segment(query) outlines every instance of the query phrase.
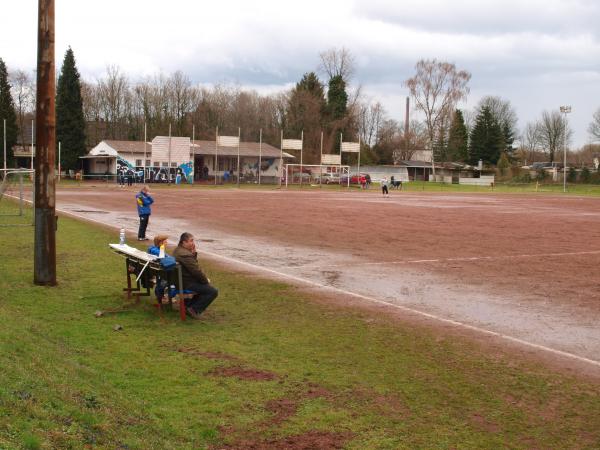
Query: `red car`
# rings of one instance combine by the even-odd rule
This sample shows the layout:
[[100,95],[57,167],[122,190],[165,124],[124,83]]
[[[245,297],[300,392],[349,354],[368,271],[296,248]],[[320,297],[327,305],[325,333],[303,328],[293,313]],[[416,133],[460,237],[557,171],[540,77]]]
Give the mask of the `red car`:
[[[366,182],[366,178],[367,174],[365,173],[361,173],[359,174],[355,174],[351,175],[350,180],[350,184],[363,184]],[[341,177],[341,183],[343,184],[347,184],[348,182],[348,177],[349,176],[345,175]]]

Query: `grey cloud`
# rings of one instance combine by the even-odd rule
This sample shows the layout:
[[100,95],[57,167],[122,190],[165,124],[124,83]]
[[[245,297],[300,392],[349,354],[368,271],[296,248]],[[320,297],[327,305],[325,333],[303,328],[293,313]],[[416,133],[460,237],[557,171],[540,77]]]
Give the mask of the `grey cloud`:
[[497,1],[478,1],[446,2],[435,0],[409,1],[398,2],[390,0],[373,0],[369,2],[361,2],[356,7],[356,14],[370,20],[438,33],[452,33],[482,35],[524,32],[578,34],[592,34],[599,37],[598,24],[600,17],[600,5],[592,0],[572,0],[524,1],[508,0],[503,2]]

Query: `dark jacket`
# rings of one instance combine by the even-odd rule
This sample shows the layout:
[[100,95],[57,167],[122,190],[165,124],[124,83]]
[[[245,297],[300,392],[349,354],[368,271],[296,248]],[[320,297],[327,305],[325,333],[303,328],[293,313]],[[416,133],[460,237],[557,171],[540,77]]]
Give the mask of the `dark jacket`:
[[209,284],[208,279],[199,266],[197,259],[197,253],[193,253],[181,246],[177,246],[173,252],[173,255],[177,261],[181,266],[183,286],[185,289],[190,283]]
[[136,196],[136,200],[138,212],[138,215],[151,215],[151,209],[150,205],[154,202],[153,198],[151,196],[140,191]]

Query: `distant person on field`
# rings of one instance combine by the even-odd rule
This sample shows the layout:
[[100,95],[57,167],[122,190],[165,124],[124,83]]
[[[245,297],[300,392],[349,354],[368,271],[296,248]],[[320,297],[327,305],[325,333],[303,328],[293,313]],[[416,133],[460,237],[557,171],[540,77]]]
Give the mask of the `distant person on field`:
[[388,182],[387,177],[385,177],[381,179],[381,184],[382,194],[384,197],[389,196],[388,186]]
[[201,269],[198,263],[194,237],[191,233],[185,232],[181,235],[179,243],[173,253],[176,260],[181,266],[183,289],[194,292],[194,297],[186,302],[186,312],[195,319],[199,319],[201,314],[214,300],[218,295],[218,290],[214,287],[210,285],[210,281]]
[[144,185],[141,190],[136,196],[136,200],[138,213],[140,219],[140,223],[138,233],[138,240],[143,241],[148,240],[146,237],[146,231],[151,213],[151,206],[154,202],[149,190],[148,186]]
[[369,189],[371,184],[371,178],[369,174],[366,174],[365,177],[365,181],[366,189]]

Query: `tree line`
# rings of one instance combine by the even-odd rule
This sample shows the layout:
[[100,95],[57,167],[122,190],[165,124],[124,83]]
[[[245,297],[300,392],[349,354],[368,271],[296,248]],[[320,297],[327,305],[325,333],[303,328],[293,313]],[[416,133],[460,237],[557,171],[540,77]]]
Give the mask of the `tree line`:
[[[141,140],[159,135],[190,136],[197,139],[214,140],[217,128],[220,135],[236,135],[241,128],[242,140],[257,141],[261,132],[263,141],[278,148],[281,137],[295,139],[304,138],[304,161],[318,164],[322,147],[324,153],[339,153],[340,141],[360,141],[362,145],[361,160],[367,164],[392,164],[398,160],[410,159],[417,150],[432,149],[434,162],[450,161],[477,164],[479,160],[492,165],[515,161],[529,162],[539,156],[554,162],[562,143],[573,134],[558,111],[544,111],[539,120],[527,124],[520,134],[517,115],[509,100],[494,96],[483,97],[473,111],[461,110],[457,105],[468,97],[471,74],[450,63],[436,60],[421,60],[416,64],[414,75],[405,80],[413,105],[423,119],[409,121],[408,126],[402,121],[391,118],[381,103],[372,101],[363,94],[361,87],[353,84],[356,64],[350,50],[335,48],[319,53],[319,68],[308,72],[289,90],[265,95],[231,84],[209,86],[195,85],[181,70],[171,74],[156,74],[134,82],[118,66],[108,66],[104,76],[94,81],[82,80],[78,71],[73,50],[68,48],[57,81],[56,118],[57,141],[62,143],[63,168],[76,168],[80,157],[103,139],[126,140]],[[0,119],[7,118],[7,145],[9,149],[19,142],[26,142],[24,133],[35,109],[35,82],[27,72],[18,69],[8,74],[5,63],[0,58]],[[595,139],[600,139],[600,108],[594,115],[588,132]],[[356,155],[343,155],[345,164],[355,164]],[[513,145],[516,139],[520,141],[519,149]]]

